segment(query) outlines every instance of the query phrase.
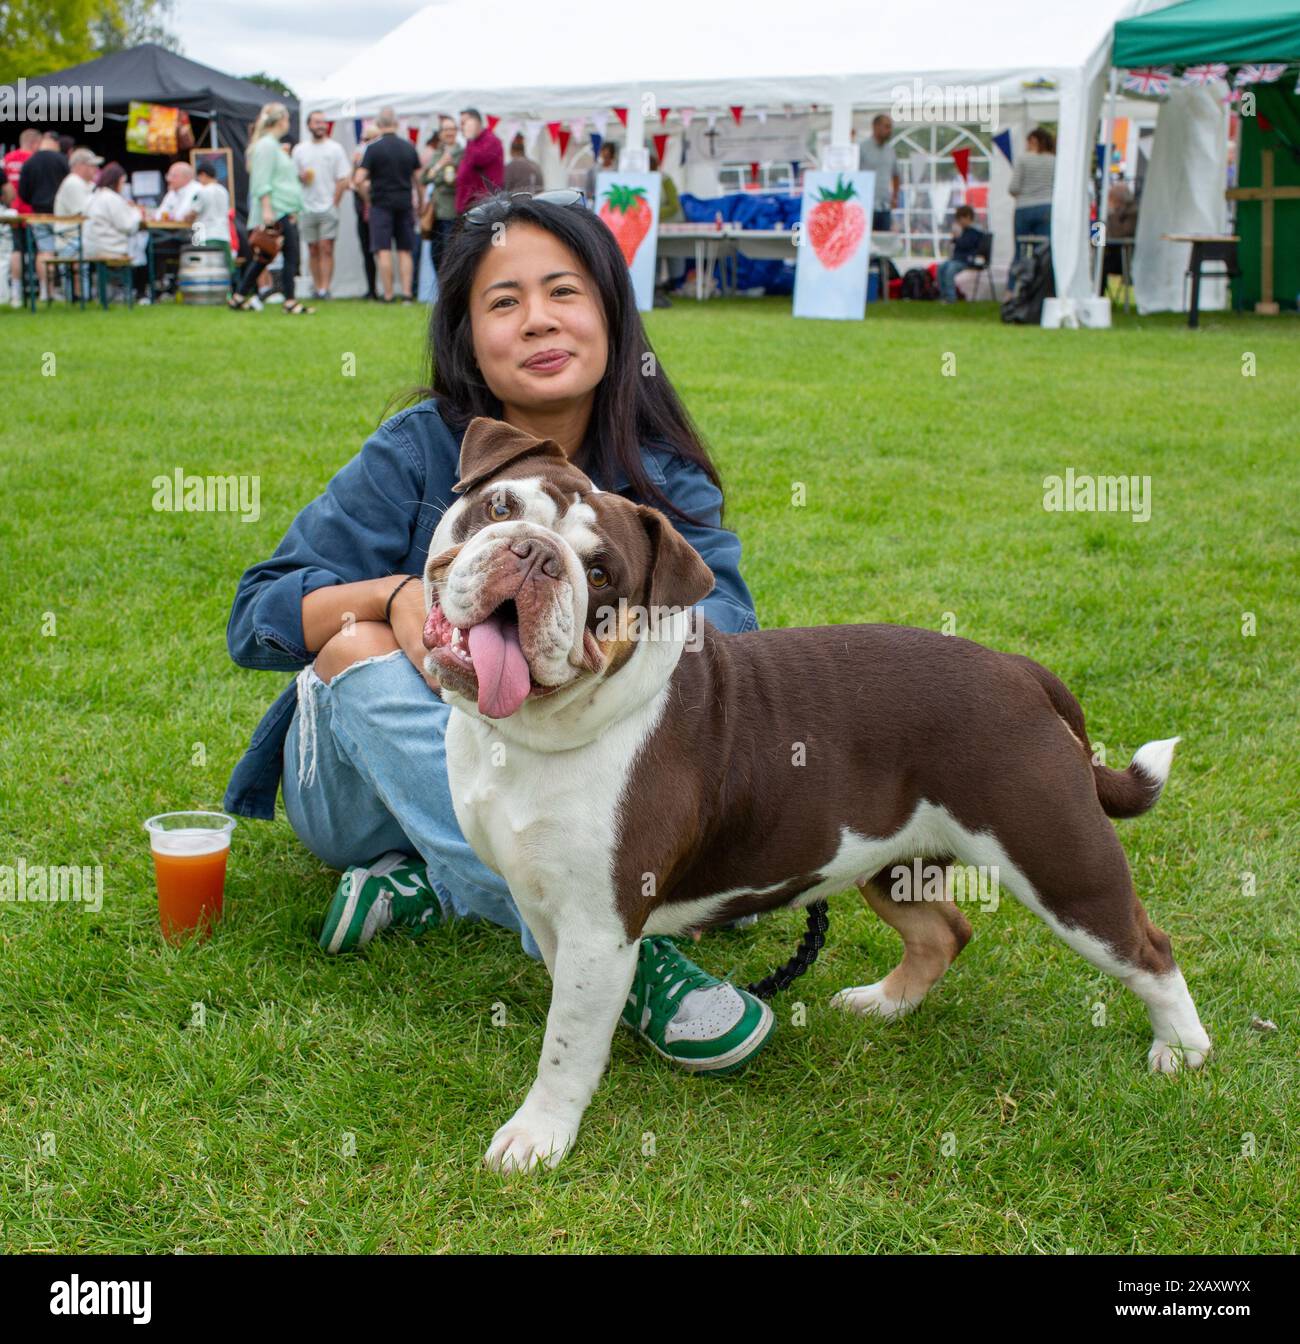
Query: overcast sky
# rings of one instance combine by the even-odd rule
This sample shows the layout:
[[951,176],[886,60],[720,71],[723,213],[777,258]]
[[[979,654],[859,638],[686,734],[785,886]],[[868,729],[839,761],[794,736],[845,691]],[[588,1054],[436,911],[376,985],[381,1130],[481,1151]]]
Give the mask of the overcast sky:
[[384,35],[425,5],[429,0],[176,0],[169,26],[181,39],[184,55],[238,77],[264,71],[286,82],[296,93],[331,74],[354,54]]

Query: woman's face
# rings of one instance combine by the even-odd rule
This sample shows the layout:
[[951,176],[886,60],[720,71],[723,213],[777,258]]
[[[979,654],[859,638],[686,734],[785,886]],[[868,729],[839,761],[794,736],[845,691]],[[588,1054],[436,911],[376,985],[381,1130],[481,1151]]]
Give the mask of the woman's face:
[[603,307],[595,283],[577,258],[554,234],[522,222],[508,227],[499,244],[487,247],[471,286],[470,309],[474,355],[486,384],[503,405],[523,410],[560,407],[590,397],[606,372],[608,354],[607,331]]

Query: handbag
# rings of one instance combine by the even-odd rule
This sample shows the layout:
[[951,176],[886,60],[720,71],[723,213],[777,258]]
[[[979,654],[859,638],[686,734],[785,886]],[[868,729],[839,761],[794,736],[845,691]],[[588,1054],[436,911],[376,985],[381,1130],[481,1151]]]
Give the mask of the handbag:
[[284,239],[277,227],[259,227],[249,233],[249,243],[255,257],[259,260],[269,262],[279,254],[283,246]]

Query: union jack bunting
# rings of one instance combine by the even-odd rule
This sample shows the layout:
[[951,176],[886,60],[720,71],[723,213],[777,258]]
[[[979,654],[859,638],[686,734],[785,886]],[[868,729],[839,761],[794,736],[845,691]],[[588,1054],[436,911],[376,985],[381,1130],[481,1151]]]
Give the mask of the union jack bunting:
[[1229,67],[1224,63],[1214,63],[1190,67],[1184,70],[1180,81],[1185,85],[1205,86],[1214,80],[1226,80]]
[[1273,83],[1280,79],[1286,69],[1286,64],[1247,64],[1240,67],[1235,77],[1235,83],[1238,87],[1260,83]]
[[1126,72],[1123,83],[1125,90],[1149,96],[1167,95],[1172,77],[1172,68],[1142,68],[1132,69]]

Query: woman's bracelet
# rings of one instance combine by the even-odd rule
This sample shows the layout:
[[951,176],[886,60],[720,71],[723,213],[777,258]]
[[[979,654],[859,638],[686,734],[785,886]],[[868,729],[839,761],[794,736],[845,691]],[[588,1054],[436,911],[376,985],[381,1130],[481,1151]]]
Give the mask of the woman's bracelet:
[[394,600],[402,588],[419,577],[414,575],[409,575],[402,579],[400,583],[394,587],[387,601],[385,611],[385,622],[391,624],[391,613]]

